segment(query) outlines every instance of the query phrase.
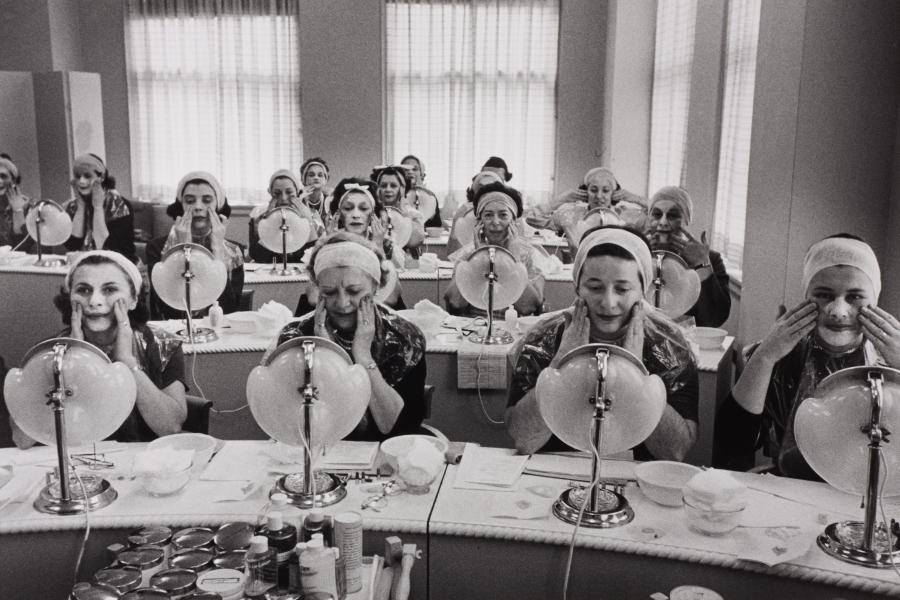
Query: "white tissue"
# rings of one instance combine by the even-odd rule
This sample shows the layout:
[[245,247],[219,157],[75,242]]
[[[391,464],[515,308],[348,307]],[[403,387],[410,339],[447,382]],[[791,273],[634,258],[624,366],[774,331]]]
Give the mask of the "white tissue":
[[273,328],[279,329],[293,318],[293,312],[286,306],[273,300],[270,300],[261,306],[257,311],[264,321],[263,327],[268,329]]
[[407,453],[398,457],[398,475],[407,484],[415,486],[426,486],[432,482],[444,464],[444,455],[432,444],[420,439],[414,439]]
[[4,246],[0,246],[0,255],[5,254],[11,252],[12,248],[12,246],[8,245],[2,245]]
[[746,499],[747,487],[735,479],[728,473],[721,470],[709,469],[693,476],[685,486],[683,492],[686,498],[695,504],[699,504],[701,508],[717,511],[724,511],[735,510],[746,506]]
[[133,465],[133,473],[137,475],[157,473],[180,472],[190,467],[193,462],[194,450],[176,450],[172,448],[165,447],[157,449],[144,451],[135,455]]

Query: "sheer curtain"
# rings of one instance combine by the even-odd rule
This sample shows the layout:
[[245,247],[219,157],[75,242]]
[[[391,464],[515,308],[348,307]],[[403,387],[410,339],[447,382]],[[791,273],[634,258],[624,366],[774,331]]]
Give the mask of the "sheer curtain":
[[422,158],[427,168],[426,185],[442,197],[449,191],[460,202],[472,177],[490,155],[503,157],[514,175],[511,184],[537,202],[546,199],[552,190],[555,149],[556,78],[559,25],[559,0],[388,0],[386,8],[386,160],[398,160],[409,152]]
[[691,77],[693,61],[697,4],[696,0],[659,0],[657,7],[656,36],[651,121],[651,140],[648,191],[650,195],[665,185],[681,185],[682,181],[689,109]]
[[166,201],[173,198],[176,184],[186,172],[196,169],[208,170],[219,178],[232,204],[266,201],[268,177],[278,168],[299,168],[302,152],[299,80],[297,3],[290,0],[128,0],[126,35],[133,179],[136,197]]
[[728,6],[725,77],[718,176],[712,246],[723,249],[723,253],[729,262],[729,272],[739,278],[742,266],[752,122],[760,14],[760,0],[730,0]]

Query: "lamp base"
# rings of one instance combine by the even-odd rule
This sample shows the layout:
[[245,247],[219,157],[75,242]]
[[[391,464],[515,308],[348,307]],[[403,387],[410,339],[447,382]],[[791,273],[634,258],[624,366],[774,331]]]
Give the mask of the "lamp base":
[[88,510],[95,511],[108,505],[117,498],[117,492],[107,480],[93,475],[80,475],[84,487],[84,491],[75,476],[70,478],[70,499],[66,501],[61,500],[59,480],[54,481],[45,486],[40,492],[33,505],[37,511],[48,514],[68,515],[81,514]]
[[185,343],[201,344],[215,341],[219,339],[217,334],[213,329],[200,327],[193,330],[193,342],[187,329],[182,330],[177,332],[177,334]]
[[34,266],[42,267],[46,268],[61,267],[66,265],[66,259],[55,257],[53,258],[39,258],[34,261]]
[[303,472],[285,475],[277,480],[271,493],[283,493],[287,496],[290,503],[300,508],[306,509],[331,505],[337,503],[347,495],[345,480],[336,475],[319,471],[313,471],[315,495],[304,492],[304,476]]
[[876,526],[873,548],[869,550],[864,547],[864,535],[865,523],[857,521],[843,521],[828,525],[823,533],[818,536],[817,543],[824,552],[842,561],[870,568],[892,568],[893,562],[900,566],[900,549],[891,532],[882,524]]
[[495,345],[504,345],[513,343],[514,339],[510,332],[498,327],[493,327],[490,336],[486,335],[487,329],[485,329],[483,333],[473,332],[468,338],[469,341],[476,344]]
[[[622,494],[606,489],[601,488],[598,495],[599,505],[597,511],[591,511],[589,506],[585,508],[581,519],[580,526],[590,528],[610,528],[628,524],[634,517],[634,513],[627,500]],[[553,506],[553,514],[559,519],[572,524],[577,523],[581,507],[590,491],[590,488],[570,488],[563,492]]]
[[288,266],[286,269],[282,266],[274,266],[269,272],[270,275],[281,276],[293,276],[300,275],[302,272],[300,268],[296,266]]

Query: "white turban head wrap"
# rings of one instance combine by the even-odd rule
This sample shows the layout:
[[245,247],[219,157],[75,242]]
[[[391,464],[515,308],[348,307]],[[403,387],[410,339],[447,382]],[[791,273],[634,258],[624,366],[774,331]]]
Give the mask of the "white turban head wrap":
[[636,234],[624,229],[611,227],[599,229],[589,234],[579,245],[573,264],[573,279],[577,290],[579,284],[581,273],[589,253],[595,247],[606,244],[610,244],[620,247],[633,257],[637,264],[641,275],[642,292],[646,293],[647,288],[653,280],[653,267],[651,253],[647,243]]
[[585,186],[589,185],[592,180],[597,179],[606,179],[611,181],[613,190],[617,189],[619,186],[617,179],[611,170],[605,167],[597,167],[588,171],[585,176],[583,182]]
[[327,166],[323,162],[316,160],[310,160],[302,165],[301,178],[305,181],[308,171],[314,166],[318,166],[322,168],[325,172],[327,180],[329,174],[329,170]]
[[225,199],[224,191],[219,182],[212,174],[204,171],[192,171],[183,177],[176,188],[176,194],[178,202],[183,203],[183,195],[185,187],[192,181],[200,180],[210,185],[212,188],[216,197],[216,205],[218,209],[224,205]]
[[6,169],[10,174],[11,180],[11,184],[16,184],[19,177],[19,171],[17,166],[12,162],[14,161],[1,157],[0,158],[0,168]]
[[692,219],[693,205],[692,201],[688,193],[682,188],[675,186],[666,186],[657,191],[653,196],[650,203],[650,210],[652,210],[655,204],[660,201],[667,200],[672,202],[679,207],[683,215],[682,219],[684,227],[689,225]]
[[101,257],[117,265],[123,270],[134,286],[135,296],[139,295],[142,284],[142,278],[137,266],[126,258],[121,253],[105,250],[95,250],[81,253],[69,268],[68,272],[65,279],[65,286],[67,290],[71,290],[73,276],[78,267],[88,258],[96,256]]
[[300,180],[292,170],[288,169],[280,169],[273,174],[270,178],[268,188],[269,193],[271,194],[274,183],[277,179],[285,178],[290,180],[293,184],[298,193],[304,188],[300,184]]
[[810,283],[815,274],[826,268],[834,266],[848,266],[855,267],[867,275],[873,284],[874,302],[878,299],[882,286],[881,273],[878,261],[873,250],[867,243],[854,239],[839,237],[831,237],[822,240],[812,245],[807,252],[804,261],[801,285],[803,294],[807,294]]
[[518,208],[512,197],[505,193],[497,191],[490,191],[481,196],[475,209],[476,218],[480,220],[483,212],[488,205],[497,204],[508,208],[514,220],[518,213]]
[[337,267],[356,267],[372,277],[376,283],[376,288],[380,286],[382,273],[380,260],[376,253],[362,244],[351,241],[342,241],[321,246],[313,257],[313,271],[316,278],[326,269]]
[[100,158],[92,154],[84,154],[76,157],[73,163],[73,171],[80,167],[89,169],[101,177],[105,175],[107,170],[105,165]]

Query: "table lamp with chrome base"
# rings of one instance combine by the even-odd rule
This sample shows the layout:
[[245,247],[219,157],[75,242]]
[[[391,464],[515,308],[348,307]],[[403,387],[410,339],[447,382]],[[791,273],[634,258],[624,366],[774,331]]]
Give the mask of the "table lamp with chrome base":
[[192,311],[208,307],[214,303],[224,290],[227,282],[226,266],[214,257],[211,252],[204,247],[197,244],[178,244],[166,251],[159,263],[153,269],[151,277],[154,289],[161,300],[171,307],[186,312],[187,328],[177,333],[188,343],[195,344],[210,342],[219,338],[213,329],[199,328],[194,325]]
[[504,309],[512,305],[520,298],[528,283],[527,270],[507,249],[498,246],[486,245],[476,249],[464,260],[459,262],[454,271],[453,278],[461,295],[471,306],[487,311],[487,328],[484,334],[474,333],[467,339],[476,344],[510,344],[514,341],[511,333],[494,325],[494,311]]
[[356,427],[366,412],[371,392],[370,380],[363,366],[353,364],[348,354],[337,344],[327,339],[309,336],[291,339],[275,348],[249,375],[246,391],[251,412],[262,430],[279,442],[304,449],[303,472],[281,476],[272,492],[284,492],[292,504],[304,508],[334,504],[346,496],[345,480],[335,475],[315,470],[315,461],[322,455],[325,448],[349,435]]
[[818,546],[828,554],[843,561],[867,567],[882,568],[900,567],[900,537],[895,523],[879,522],[879,497],[900,495],[900,447],[890,436],[900,430],[900,371],[883,366],[859,366],[840,370],[826,377],[815,390],[813,397],[805,399],[797,410],[794,427],[798,448],[814,471],[835,488],[863,497],[864,521],[843,521],[830,524],[817,539]]
[[270,272],[272,275],[286,276],[299,274],[300,270],[297,266],[288,266],[287,255],[296,252],[308,242],[311,235],[311,225],[309,220],[301,216],[297,210],[291,207],[283,206],[273,208],[265,213],[260,219],[257,226],[260,244],[270,251],[281,254],[282,263],[280,267],[274,264]]
[[114,501],[118,494],[106,479],[85,473],[76,478],[70,465],[68,451],[70,445],[80,446],[105,439],[114,433],[130,414],[136,400],[136,384],[130,369],[122,363],[114,363],[97,347],[87,342],[70,338],[55,338],[37,344],[25,354],[22,369],[12,369],[6,377],[4,390],[11,417],[22,431],[37,442],[57,446],[58,467],[55,476],[48,476],[48,483],[40,492],[34,503],[35,509],[43,513],[69,515],[102,508]]
[[690,268],[680,256],[672,252],[660,250],[655,250],[653,254],[654,276],[645,296],[647,300],[662,312],[671,318],[676,319],[687,313],[696,303],[700,295],[701,285],[699,275],[694,269]]
[[47,258],[43,257],[43,247],[61,245],[70,238],[72,231],[72,221],[68,214],[62,206],[51,200],[42,200],[31,210],[26,214],[26,229],[30,237],[36,241],[38,255],[34,265],[42,267],[57,267],[65,264],[65,259],[60,257]]
[[594,528],[610,528],[626,524],[633,519],[634,513],[627,500],[619,491],[607,489],[600,481],[601,464],[597,457],[627,450],[641,443],[654,431],[666,406],[665,386],[658,376],[649,374],[639,359],[623,348],[605,344],[587,344],[573,350],[564,356],[558,368],[547,368],[539,375],[535,391],[541,415],[551,432],[567,444],[579,450],[592,452],[591,486],[569,488],[564,491],[553,506],[553,513],[558,519],[577,524],[581,513],[580,526]]

